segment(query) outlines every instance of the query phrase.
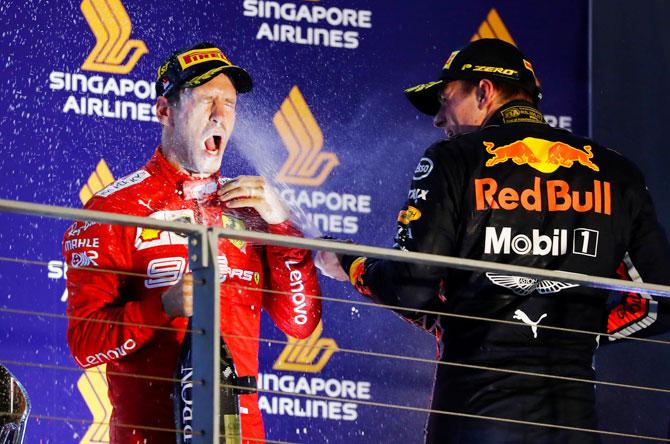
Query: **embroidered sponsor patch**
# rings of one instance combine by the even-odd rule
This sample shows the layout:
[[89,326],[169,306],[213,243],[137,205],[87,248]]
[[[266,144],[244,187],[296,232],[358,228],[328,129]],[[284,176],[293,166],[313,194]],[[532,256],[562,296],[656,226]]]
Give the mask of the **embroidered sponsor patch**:
[[430,158],[424,157],[420,159],[420,160],[416,168],[414,173],[413,180],[420,180],[425,178],[429,176],[432,171],[434,166],[433,162]]
[[535,291],[540,294],[556,293],[569,288],[577,287],[578,285],[559,281],[545,280],[540,280],[533,278],[510,275],[504,275],[491,272],[487,272],[485,276],[494,284],[506,288],[521,296],[526,296]]
[[150,177],[150,173],[144,170],[140,170],[132,174],[122,178],[116,181],[102,190],[96,194],[96,196],[103,197],[107,197],[112,194],[118,191],[129,187],[137,184],[141,182]]
[[417,220],[421,218],[422,214],[420,210],[412,206],[408,206],[407,210],[401,210],[398,216],[397,221],[401,224],[407,225],[412,221]]

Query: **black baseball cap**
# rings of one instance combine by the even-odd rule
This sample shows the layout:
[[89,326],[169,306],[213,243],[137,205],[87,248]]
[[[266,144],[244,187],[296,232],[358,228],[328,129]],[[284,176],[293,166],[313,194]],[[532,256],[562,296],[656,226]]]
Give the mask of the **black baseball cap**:
[[207,42],[201,42],[192,47],[174,52],[167,59],[158,69],[155,87],[157,96],[169,96],[180,88],[188,88],[200,86],[223,72],[230,78],[238,93],[245,93],[252,90],[252,80],[250,75],[242,68],[231,63],[221,50],[211,43]]
[[405,94],[412,104],[421,112],[432,116],[436,115],[440,107],[438,93],[443,86],[453,80],[472,80],[477,81],[481,79],[497,80],[516,85],[529,93],[536,103],[542,99],[542,94],[536,80],[532,65],[516,46],[499,39],[479,39],[469,44],[460,50],[453,51],[443,66],[438,80],[414,86],[405,90]]

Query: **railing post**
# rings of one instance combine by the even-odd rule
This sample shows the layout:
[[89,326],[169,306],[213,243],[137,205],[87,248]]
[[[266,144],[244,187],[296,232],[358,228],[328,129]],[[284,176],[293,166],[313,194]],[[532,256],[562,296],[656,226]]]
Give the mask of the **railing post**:
[[220,439],[219,414],[220,401],[219,396],[220,374],[219,370],[220,338],[219,326],[220,318],[220,290],[218,282],[217,252],[218,244],[210,229],[207,233],[203,232],[189,235],[189,262],[193,277],[193,295],[194,299],[192,325],[192,350],[193,384],[192,388],[193,410],[193,444],[218,444]]

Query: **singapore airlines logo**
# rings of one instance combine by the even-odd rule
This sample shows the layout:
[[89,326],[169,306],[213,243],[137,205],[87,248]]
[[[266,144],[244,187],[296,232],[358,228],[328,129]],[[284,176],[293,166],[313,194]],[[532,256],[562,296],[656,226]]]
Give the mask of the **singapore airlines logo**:
[[314,332],[307,338],[303,340],[299,340],[288,336],[288,343],[274,364],[273,369],[278,370],[295,371],[313,373],[317,373],[321,371],[332,355],[339,349],[334,339],[330,338],[320,338],[323,331],[323,322],[320,322]]
[[471,41],[478,40],[484,38],[495,38],[503,40],[516,46],[515,42],[495,8],[492,8],[489,12],[485,20],[481,24],[477,32],[472,36]]
[[86,184],[81,188],[79,196],[83,205],[96,193],[104,188],[108,185],[114,182],[114,178],[104,159],[101,159],[97,165],[95,171],[90,175]]
[[[87,369],[77,382],[77,386],[82,396],[93,416],[93,420],[89,428],[80,442],[82,444],[100,444],[109,442],[109,423],[111,419],[112,407],[107,395],[108,389],[107,380],[105,374],[105,365]],[[114,178],[104,159],[101,159],[87,181],[81,189],[79,196],[83,205],[97,192],[114,182]],[[64,294],[62,299],[66,300],[68,295]]]
[[340,163],[335,153],[329,152],[321,152],[323,145],[323,134],[298,87],[294,86],[273,118],[273,122],[288,152],[288,157],[277,176],[277,180],[291,184],[311,186],[319,186],[324,182],[330,172]]
[[80,444],[100,444],[109,442],[109,424],[111,419],[112,407],[107,395],[108,389],[107,380],[105,374],[105,365],[90,368],[82,375],[78,381],[77,386],[83,398],[93,415],[93,419],[89,428],[80,442]]
[[149,52],[143,40],[130,40],[132,25],[128,14],[120,0],[83,0],[80,7],[96,39],[96,43],[93,49],[86,59],[82,66],[83,70],[120,74],[127,74],[132,70],[141,56]]

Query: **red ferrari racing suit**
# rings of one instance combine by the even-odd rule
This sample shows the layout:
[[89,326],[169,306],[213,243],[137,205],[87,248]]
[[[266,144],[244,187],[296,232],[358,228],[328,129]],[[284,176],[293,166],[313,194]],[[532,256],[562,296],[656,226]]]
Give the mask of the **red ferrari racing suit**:
[[[85,222],[75,222],[64,235],[63,251],[69,268],[67,284],[69,295],[67,314],[71,316],[66,338],[74,358],[83,369],[106,364],[110,399],[113,406],[110,435],[112,443],[154,443],[175,442],[175,433],[162,432],[151,428],[175,429],[173,402],[170,397],[173,377],[187,322],[186,318],[170,319],[162,308],[161,295],[181,279],[188,270],[187,237],[178,233],[145,228]],[[262,306],[282,331],[293,337],[306,338],[320,322],[321,312],[320,300],[306,296],[319,294],[317,276],[309,251],[224,239],[219,239],[219,270],[221,289],[221,333],[230,350],[240,377],[257,375],[260,325]],[[149,162],[141,169],[117,181],[95,195],[85,206],[89,209],[148,217],[168,221],[179,221],[300,236],[300,232],[288,222],[268,226],[253,209],[225,210],[214,198],[219,176],[198,180],[176,170],[163,156],[159,148]],[[244,437],[258,439],[264,438],[263,425],[256,394],[240,395],[242,433]],[[263,292],[266,288],[286,293]],[[101,272],[104,268],[122,273]]]

